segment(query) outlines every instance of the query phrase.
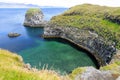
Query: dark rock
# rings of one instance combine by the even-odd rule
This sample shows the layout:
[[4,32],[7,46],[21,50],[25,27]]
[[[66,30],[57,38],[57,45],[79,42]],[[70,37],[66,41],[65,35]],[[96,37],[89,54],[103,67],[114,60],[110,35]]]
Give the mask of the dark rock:
[[22,34],[16,33],[10,33],[9,32],[8,37],[12,37],[11,38],[20,36]]

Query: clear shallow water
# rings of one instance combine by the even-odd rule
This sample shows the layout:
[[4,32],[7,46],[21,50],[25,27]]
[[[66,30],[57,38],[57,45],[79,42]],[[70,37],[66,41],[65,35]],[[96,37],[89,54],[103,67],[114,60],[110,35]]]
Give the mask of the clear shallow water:
[[[6,49],[17,53],[22,56],[25,62],[25,63],[29,63],[34,67],[41,69],[43,66],[48,64],[48,68],[50,69],[50,68],[54,69],[59,70],[62,72],[69,72],[75,68],[79,67],[80,66],[96,66],[92,59],[86,54],[86,52],[81,51],[73,47],[66,42],[62,40],[58,39],[54,40],[46,40],[40,37],[43,33],[43,29],[41,28],[33,28],[25,27],[23,26],[24,16],[27,9],[0,9],[0,44],[0,48]],[[67,9],[63,8],[58,9],[56,8],[44,8],[42,10],[45,16],[45,20],[49,20],[52,16],[59,14],[65,11]],[[16,32],[21,34],[21,36],[16,38],[10,38],[6,35],[10,32]]]

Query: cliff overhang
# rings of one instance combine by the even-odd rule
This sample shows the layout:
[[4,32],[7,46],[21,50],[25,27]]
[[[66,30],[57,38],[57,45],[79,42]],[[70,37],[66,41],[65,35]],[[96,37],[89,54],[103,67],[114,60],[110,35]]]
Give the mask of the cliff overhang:
[[46,38],[59,38],[57,37],[64,39],[65,39],[76,45],[85,50],[89,52],[89,54],[90,52],[92,56],[94,56],[97,61],[99,66],[106,66],[104,65],[109,64],[113,56],[116,52],[115,44],[111,42],[105,41],[104,39],[94,32],[90,31],[92,30],[86,29],[81,29],[73,27],[61,27],[53,25],[48,25],[50,26],[44,27],[44,33],[43,37]]

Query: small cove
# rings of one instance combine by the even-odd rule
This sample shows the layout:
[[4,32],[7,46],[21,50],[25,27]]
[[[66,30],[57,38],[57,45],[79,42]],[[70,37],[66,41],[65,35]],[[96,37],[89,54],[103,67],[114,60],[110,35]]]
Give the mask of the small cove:
[[[47,40],[40,37],[43,33],[43,28],[34,28],[24,27],[22,24],[24,20],[24,16],[27,9],[1,9],[0,20],[0,48],[6,49],[11,51],[17,53],[23,57],[25,63],[30,63],[32,67],[35,67],[39,69],[43,68],[44,65],[48,65],[48,69],[54,69],[62,72],[66,72],[68,73],[75,68],[79,67],[80,66],[92,66],[96,67],[96,65],[93,59],[85,52],[78,49],[74,47],[65,41],[60,39],[53,39]],[[48,20],[54,15],[61,13],[66,10],[65,8],[61,9],[60,7],[59,12],[57,8],[52,9],[46,8],[48,9],[42,9],[44,14],[46,15],[45,19]],[[20,37],[14,38],[10,38],[6,35],[10,32],[16,32],[22,34]]]

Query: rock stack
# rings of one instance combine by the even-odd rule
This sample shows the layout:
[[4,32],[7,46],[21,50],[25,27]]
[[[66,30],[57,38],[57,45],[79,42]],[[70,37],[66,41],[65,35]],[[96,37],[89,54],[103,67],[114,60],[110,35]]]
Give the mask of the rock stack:
[[25,15],[24,26],[31,27],[44,27],[46,25],[46,21],[43,20],[44,16],[41,10],[37,8],[32,8],[28,9]]

